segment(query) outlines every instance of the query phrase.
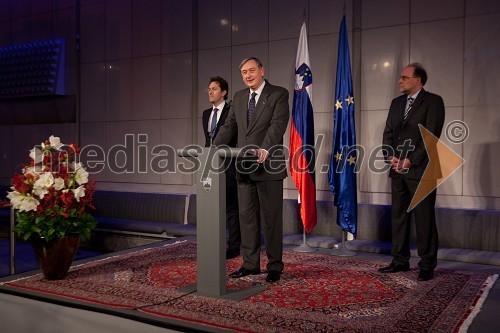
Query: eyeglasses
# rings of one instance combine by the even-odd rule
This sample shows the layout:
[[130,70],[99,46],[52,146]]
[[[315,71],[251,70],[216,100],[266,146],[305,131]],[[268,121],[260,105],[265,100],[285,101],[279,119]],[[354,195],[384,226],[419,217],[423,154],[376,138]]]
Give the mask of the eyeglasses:
[[410,77],[406,76],[400,76],[399,78],[404,81],[406,81],[411,78],[417,78],[414,76]]

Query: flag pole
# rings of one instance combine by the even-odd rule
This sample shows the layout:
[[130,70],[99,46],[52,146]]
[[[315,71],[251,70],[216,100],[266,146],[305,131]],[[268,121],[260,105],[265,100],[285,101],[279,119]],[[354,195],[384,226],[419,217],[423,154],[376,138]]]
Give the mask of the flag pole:
[[[300,245],[292,249],[293,251],[307,253],[313,252],[317,251],[317,249],[312,247],[307,244],[306,239],[306,229],[307,228],[303,227],[303,235],[302,240],[303,238],[303,243]],[[303,221],[301,221],[303,226],[305,226],[304,225]],[[300,207],[299,210],[300,212]]]
[[347,237],[347,231],[343,230],[342,231],[342,239],[341,243],[336,244],[334,248],[331,250],[330,254],[336,256],[355,256],[356,252],[349,250],[345,247],[345,240]]
[[317,249],[312,247],[307,244],[306,239],[306,231],[304,227],[303,229],[303,243],[300,245],[292,249],[293,251],[307,253],[313,252],[317,251]]

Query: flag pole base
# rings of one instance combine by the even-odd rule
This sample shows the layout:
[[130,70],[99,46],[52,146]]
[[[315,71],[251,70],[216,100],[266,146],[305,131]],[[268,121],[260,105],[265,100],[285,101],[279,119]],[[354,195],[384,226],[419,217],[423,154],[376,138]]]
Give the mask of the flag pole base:
[[292,249],[293,251],[306,253],[310,252],[314,252],[318,250],[317,249],[309,246],[307,243],[304,243]]
[[340,248],[335,248],[330,251],[330,254],[336,256],[342,256],[346,257],[351,256],[355,256],[356,254],[356,252],[346,249],[342,247],[338,247]]
[[317,249],[309,246],[306,241],[306,233],[304,229],[303,231],[303,242],[300,246],[293,248],[293,251],[306,253],[310,252],[314,252],[318,250]]
[[335,245],[330,254],[336,256],[342,256],[346,257],[351,256],[355,256],[356,252],[347,249],[345,245],[345,240],[347,236],[347,232],[343,229],[342,238],[342,242]]

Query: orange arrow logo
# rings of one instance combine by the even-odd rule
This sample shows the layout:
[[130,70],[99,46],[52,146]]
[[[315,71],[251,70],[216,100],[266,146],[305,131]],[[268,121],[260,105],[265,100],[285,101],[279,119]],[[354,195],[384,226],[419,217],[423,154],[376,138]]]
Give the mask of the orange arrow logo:
[[419,124],[419,128],[422,136],[429,159],[429,162],[410,204],[408,211],[409,212],[465,163],[465,160],[432,133],[423,126]]

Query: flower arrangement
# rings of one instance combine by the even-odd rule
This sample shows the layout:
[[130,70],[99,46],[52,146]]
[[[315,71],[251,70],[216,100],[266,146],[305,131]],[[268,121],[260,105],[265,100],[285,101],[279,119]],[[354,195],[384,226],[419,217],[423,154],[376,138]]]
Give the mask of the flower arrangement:
[[84,239],[89,238],[91,231],[97,224],[87,209],[94,209],[93,198],[95,183],[88,178],[88,173],[78,159],[80,149],[76,144],[65,145],[60,142],[60,138],[52,136],[32,149],[29,155],[31,159],[29,164],[22,167],[22,174],[15,174],[12,180],[12,190],[7,196],[16,211],[17,222],[15,228],[16,234],[26,240],[32,237],[44,238],[47,242],[65,236],[78,234]]

